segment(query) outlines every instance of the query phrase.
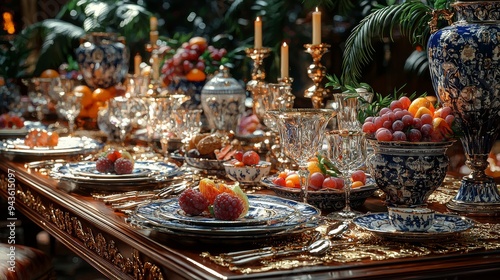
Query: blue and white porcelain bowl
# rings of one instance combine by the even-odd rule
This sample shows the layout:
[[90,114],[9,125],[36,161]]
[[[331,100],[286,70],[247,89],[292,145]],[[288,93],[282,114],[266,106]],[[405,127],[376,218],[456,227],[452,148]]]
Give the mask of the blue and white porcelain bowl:
[[426,231],[431,228],[434,222],[434,211],[428,208],[422,207],[413,208],[405,207],[388,207],[388,213],[389,219],[394,228],[398,231],[411,232],[422,232]]
[[228,178],[234,181],[238,182],[242,184],[256,184],[260,183],[261,179],[269,174],[271,167],[271,163],[266,161],[260,161],[259,164],[250,166],[235,166],[233,162],[231,161],[223,163],[226,174]]
[[367,159],[366,164],[371,175],[375,180],[377,185],[386,195],[386,202],[388,206],[411,207],[416,207],[425,205],[428,198],[442,183],[446,175],[447,168],[449,164],[449,159],[445,151],[451,146],[453,142],[411,142],[389,141],[380,141],[369,139],[368,140],[375,152]]

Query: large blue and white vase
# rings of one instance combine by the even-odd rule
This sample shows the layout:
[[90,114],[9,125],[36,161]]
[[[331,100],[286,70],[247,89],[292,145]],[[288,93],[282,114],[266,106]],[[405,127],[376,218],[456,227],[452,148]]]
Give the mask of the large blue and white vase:
[[386,194],[386,205],[397,207],[413,207],[426,206],[428,197],[442,184],[445,177],[449,163],[449,158],[446,154],[447,149],[451,146],[453,142],[411,142],[389,141],[379,141],[372,139],[366,139],[374,149],[374,153],[367,158],[366,163],[369,172],[379,188]]
[[129,52],[127,46],[119,38],[117,34],[111,33],[96,32],[87,34],[82,40],[81,44],[76,50],[76,54],[79,67],[88,86],[95,88],[107,88],[115,85],[123,81],[128,72]]
[[471,169],[471,173],[463,178],[457,196],[446,205],[453,210],[478,215],[500,214],[500,195],[497,187],[493,179],[485,174],[485,170],[488,166],[487,157],[500,132],[500,1],[478,1],[462,2],[458,1],[452,5],[455,16],[455,22],[451,25],[439,30],[430,36],[428,47],[429,67],[434,88],[438,97],[443,104],[452,108],[457,122],[463,132],[461,140],[466,156],[466,165]]

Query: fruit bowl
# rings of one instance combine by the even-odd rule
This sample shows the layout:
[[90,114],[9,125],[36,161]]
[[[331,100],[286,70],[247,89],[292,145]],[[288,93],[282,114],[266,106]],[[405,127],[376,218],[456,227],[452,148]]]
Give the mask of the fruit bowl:
[[[343,209],[345,205],[345,192],[341,189],[320,189],[322,190],[315,191],[309,190],[307,193],[307,199],[308,203],[321,209],[326,209],[334,211]],[[372,178],[367,178],[367,183],[363,186],[357,188],[353,188],[350,193],[350,204],[352,208],[357,208],[363,205],[366,199],[374,194],[377,189],[375,182]],[[279,186],[273,183],[274,176],[272,177],[264,178],[261,182],[266,186],[275,192],[277,196],[297,201],[302,201],[301,192],[301,188],[292,188]]]
[[266,161],[261,161],[256,165],[235,166],[233,162],[229,161],[230,162],[224,162],[223,164],[227,177],[232,180],[238,182],[242,184],[256,184],[260,182],[265,175],[266,177],[269,173],[271,168],[271,163]]

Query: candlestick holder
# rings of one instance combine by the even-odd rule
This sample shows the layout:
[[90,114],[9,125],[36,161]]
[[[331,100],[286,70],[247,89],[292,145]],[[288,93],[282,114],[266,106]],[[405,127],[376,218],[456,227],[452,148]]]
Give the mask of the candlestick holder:
[[326,74],[326,67],[321,64],[321,59],[323,55],[329,51],[330,45],[325,43],[319,44],[305,44],[306,52],[312,55],[313,62],[307,69],[308,77],[312,79],[314,85],[305,90],[304,97],[312,99],[313,108],[319,109],[324,107],[323,100],[328,96],[328,92],[321,83]]
[[247,48],[246,51],[247,56],[253,60],[252,80],[247,83],[247,90],[253,92],[256,87],[260,87],[264,82],[266,75],[263,65],[263,59],[270,55],[271,49],[266,47],[260,48]]
[[281,97],[280,95],[281,100],[284,104],[285,108],[289,109],[293,108],[294,105],[295,95],[292,94],[291,90],[291,86],[293,82],[293,78],[289,77],[283,77],[278,79],[278,83],[285,85],[283,89],[284,93]]

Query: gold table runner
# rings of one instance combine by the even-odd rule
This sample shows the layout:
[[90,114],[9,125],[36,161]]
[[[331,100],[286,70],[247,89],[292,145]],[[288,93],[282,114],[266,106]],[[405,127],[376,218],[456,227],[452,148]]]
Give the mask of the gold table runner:
[[[268,259],[240,266],[231,265],[223,254],[213,255],[208,252],[204,252],[200,255],[222,266],[228,267],[231,271],[238,271],[242,273],[251,273],[262,272],[279,269],[286,269],[318,265],[335,265],[335,263],[344,263],[364,261],[375,261],[446,254],[455,253],[463,253],[482,250],[491,250],[500,249],[500,224],[481,223],[476,221],[474,227],[467,231],[458,234],[456,238],[445,240],[440,239],[435,242],[415,242],[409,243],[383,239],[351,223],[349,230],[344,233],[341,238],[332,240],[333,244],[332,248],[323,256],[313,256],[307,253],[280,258]],[[430,196],[428,202],[444,204],[455,196],[461,181],[447,176],[443,185]],[[286,244],[272,244],[277,248],[292,248],[291,243],[298,244],[304,244],[311,239],[315,230],[303,234],[295,240]],[[324,234],[326,225],[315,229]]]

